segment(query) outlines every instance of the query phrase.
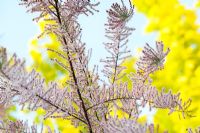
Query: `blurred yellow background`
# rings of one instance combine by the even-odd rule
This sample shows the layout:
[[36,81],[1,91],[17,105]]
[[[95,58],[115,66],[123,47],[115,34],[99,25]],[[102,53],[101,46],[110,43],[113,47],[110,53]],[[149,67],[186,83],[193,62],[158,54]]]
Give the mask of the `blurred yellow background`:
[[163,41],[166,47],[170,47],[171,50],[167,58],[164,70],[158,72],[153,76],[154,80],[154,84],[159,88],[166,87],[167,89],[171,89],[175,92],[181,92],[181,96],[183,99],[192,98],[192,103],[191,107],[192,113],[195,117],[187,118],[183,119],[178,117],[180,116],[175,113],[168,116],[167,112],[162,110],[158,110],[154,117],[154,121],[159,125],[162,130],[168,129],[169,133],[181,133],[186,132],[186,128],[190,127],[194,128],[200,125],[200,107],[199,109],[200,101],[200,28],[199,22],[200,1],[195,1],[189,0],[184,4],[183,2],[176,0],[165,0],[167,1],[159,0],[133,0],[133,4],[134,4],[137,10],[136,12],[140,12],[144,14],[148,19],[148,23],[146,27],[146,32],[157,32],[158,34],[157,39]]

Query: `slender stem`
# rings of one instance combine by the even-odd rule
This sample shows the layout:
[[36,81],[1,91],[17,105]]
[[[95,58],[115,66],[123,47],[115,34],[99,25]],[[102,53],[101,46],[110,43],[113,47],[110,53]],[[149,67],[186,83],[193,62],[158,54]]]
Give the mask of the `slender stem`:
[[120,35],[119,37],[119,41],[118,39],[117,46],[117,48],[118,52],[116,56],[115,63],[114,72],[113,77],[114,75],[113,79],[112,84],[113,86],[116,80],[116,78],[117,74],[116,76],[118,64],[119,56],[119,52],[120,40],[119,42],[120,38]]
[[[86,109],[84,101],[81,94],[77,79],[73,65],[70,55],[69,51],[69,47],[67,47],[67,56],[69,63],[71,71],[72,76],[75,84],[78,95],[81,102],[81,103],[83,110],[87,123],[89,130],[90,133],[93,133],[91,124],[89,118],[88,113]],[[62,25],[62,23],[59,9],[58,4],[58,0],[54,0],[55,2],[55,6],[58,20],[60,25]],[[65,37],[64,36],[63,34],[62,38],[64,42],[64,45],[68,46],[68,44]]]
[[120,97],[122,98],[117,98],[109,99],[99,103],[95,104],[92,106],[86,109],[89,110],[99,105],[104,104],[118,100],[122,100],[120,99],[126,100],[124,99],[129,100],[133,99],[136,100],[140,100],[132,97]]

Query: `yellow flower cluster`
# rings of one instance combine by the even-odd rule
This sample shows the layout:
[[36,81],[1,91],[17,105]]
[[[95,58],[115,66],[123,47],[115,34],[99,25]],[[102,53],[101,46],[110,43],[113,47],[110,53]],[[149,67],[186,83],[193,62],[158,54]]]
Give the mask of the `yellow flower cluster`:
[[[54,53],[48,51],[46,53],[47,49],[51,49],[59,51],[61,45],[58,40],[55,34],[51,33],[47,35],[40,36],[40,38],[37,36],[31,40],[30,45],[30,54],[33,60],[32,68],[36,68],[37,71],[43,74],[41,75],[46,79],[47,83],[48,81],[52,81],[56,79],[60,80],[61,82],[69,75],[57,64],[49,60],[53,58],[54,58],[62,60],[61,57],[60,57]],[[45,29],[45,25],[47,22],[41,20],[39,23],[40,30],[42,33]]]
[[161,0],[133,0],[133,3],[138,11],[144,14],[149,20],[146,29],[147,32],[158,32],[158,39],[163,41],[166,47],[170,47],[171,51],[167,57],[166,65],[164,70],[158,72],[153,76],[154,80],[154,83],[158,88],[165,87],[169,89],[173,89],[174,92],[180,91],[183,98],[191,97],[193,102],[191,107],[192,113],[195,117],[183,119],[183,118],[180,119],[178,115],[175,113],[169,116],[167,114],[168,112],[162,110],[158,110],[154,118],[155,122],[160,125],[161,130],[169,129],[169,132],[175,132],[177,133],[186,131],[186,128],[191,127],[193,128],[198,126],[200,122],[200,109],[199,107],[200,99],[200,39],[199,25],[197,22],[197,12],[198,6],[194,9],[188,9],[177,0],[169,0],[165,1]]

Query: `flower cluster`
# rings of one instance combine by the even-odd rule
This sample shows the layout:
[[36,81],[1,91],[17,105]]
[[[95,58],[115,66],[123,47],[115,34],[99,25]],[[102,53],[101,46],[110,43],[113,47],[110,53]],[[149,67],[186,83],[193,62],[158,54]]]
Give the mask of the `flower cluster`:
[[133,14],[133,8],[129,9],[123,4],[123,7],[121,7],[118,3],[114,3],[111,8],[111,9],[106,12],[110,15],[108,17],[108,22],[107,26],[108,25],[110,29],[114,29],[116,28],[118,29],[124,26],[126,23],[127,22],[130,20]]
[[8,121],[0,121],[0,129],[2,133],[19,133],[17,132],[24,133],[37,133],[37,126],[34,125],[30,126],[29,127],[28,122],[20,121],[15,121],[15,122],[7,120]]
[[165,58],[168,54],[170,50],[169,51],[169,47],[166,52],[163,52],[163,48],[164,46],[162,42],[156,42],[156,50],[155,50],[148,45],[150,44],[146,44],[146,45],[143,50],[142,52],[143,54],[140,58],[140,59],[137,63],[138,68],[139,72],[140,73],[144,75],[144,76],[148,76],[149,74],[154,72],[155,71],[163,68],[165,66],[163,66],[165,59]]
[[[74,126],[80,125],[86,128],[89,133],[98,133],[103,132],[108,133],[117,132],[144,133],[147,131],[154,132],[153,125],[142,125],[137,121],[140,116],[141,108],[148,104],[150,108],[155,108],[168,109],[171,113],[175,111],[183,113],[183,115],[188,114],[188,110],[191,100],[183,102],[179,94],[172,94],[172,92],[158,91],[156,87],[152,85],[152,81],[148,75],[163,67],[165,58],[170,50],[163,52],[163,44],[157,41],[155,50],[148,45],[144,48],[142,56],[137,63],[138,67],[137,71],[129,76],[132,88],[128,88],[127,82],[119,81],[123,76],[122,70],[126,69],[121,65],[129,55],[129,51],[127,46],[129,37],[134,29],[126,26],[133,14],[133,7],[127,8],[122,0],[122,6],[117,3],[113,4],[110,10],[107,11],[108,15],[108,21],[106,24],[106,35],[111,42],[105,43],[105,48],[112,55],[101,61],[105,64],[103,71],[109,82],[101,84],[102,79],[99,78],[99,74],[94,67],[93,72],[88,68],[90,53],[85,53],[85,44],[81,40],[81,30],[80,25],[77,20],[77,17],[82,14],[88,15],[98,11],[94,8],[100,3],[93,4],[88,0],[23,0],[22,4],[26,6],[32,12],[39,12],[40,16],[34,19],[37,20],[43,19],[46,21],[54,21],[46,25],[46,30],[45,34],[51,33],[55,34],[62,45],[62,52],[51,49],[47,49],[51,52],[53,52],[63,59],[62,61],[55,58],[51,58],[54,61],[69,73],[69,77],[66,81],[66,85],[60,88],[59,83],[53,82],[46,84],[44,79],[35,70],[27,71],[24,65],[24,61],[19,59],[14,55],[8,59],[5,48],[0,51],[1,64],[0,73],[0,101],[4,106],[8,106],[12,104],[19,104],[22,108],[27,108],[34,111],[38,108],[42,108],[46,111],[45,118],[69,118]],[[112,114],[112,110],[121,110],[124,114],[123,119],[118,119],[116,111],[114,118]],[[23,126],[22,122],[14,123],[26,132],[29,130],[27,126]],[[8,131],[12,130],[9,123],[2,123],[7,125],[5,129]]]
[[130,56],[130,51],[127,46],[128,40],[128,38],[131,34],[134,29],[127,26],[126,24],[133,14],[133,9],[126,9],[128,8],[123,5],[123,7],[122,7],[117,3],[116,3],[112,5],[111,9],[107,11],[108,15],[108,23],[106,23],[106,36],[110,41],[111,42],[104,43],[105,47],[105,48],[111,56],[109,57],[105,57],[107,58],[101,61],[105,63],[103,72],[105,76],[109,79],[112,84],[116,83],[114,82],[116,81],[123,77],[123,76],[119,74],[125,69],[121,64],[122,64],[124,60]]

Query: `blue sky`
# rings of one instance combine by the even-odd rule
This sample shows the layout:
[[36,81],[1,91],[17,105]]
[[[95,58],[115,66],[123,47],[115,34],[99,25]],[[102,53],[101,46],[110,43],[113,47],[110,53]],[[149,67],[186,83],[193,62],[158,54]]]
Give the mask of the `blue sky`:
[[[18,5],[18,0],[5,0],[0,2],[0,45],[4,46],[4,47],[8,48],[9,53],[17,53],[18,56],[26,59],[29,64],[31,61],[29,54],[29,43],[32,38],[39,33],[39,29],[36,23],[31,20],[35,16],[32,14],[26,13],[26,9],[22,6]],[[102,0],[98,8],[100,12],[94,15],[89,17],[83,16],[80,17],[80,22],[82,26],[83,30],[83,36],[82,40],[87,43],[87,47],[93,49],[93,56],[91,60],[91,64],[98,64],[101,57],[105,57],[106,52],[102,43],[107,41],[104,35],[105,31],[104,30],[104,24],[106,21],[106,9],[108,9],[114,1]],[[132,51],[132,53],[136,53],[136,48],[143,46],[146,42],[153,43],[155,39],[155,34],[151,34],[145,35],[144,32],[144,27],[147,22],[146,18],[135,10],[135,14],[129,25],[137,29],[135,30],[130,38],[129,46]],[[116,2],[119,1],[120,3],[120,0],[115,0]]]
[[[27,60],[28,64],[32,63],[29,54],[29,43],[31,39],[39,33],[39,29],[36,23],[31,20],[35,15],[27,13],[25,7],[19,5],[19,0],[2,0],[0,3],[0,44],[8,49],[9,53],[17,53],[18,56]],[[107,54],[102,43],[107,40],[104,36],[105,31],[104,30],[104,25],[107,16],[105,11],[111,6],[112,2],[120,2],[120,0],[101,0],[101,3],[98,8],[100,12],[90,17],[82,16],[79,19],[83,29],[83,36],[82,40],[87,43],[87,48],[92,48],[93,51],[93,55],[91,59],[91,65],[98,64],[100,59],[105,57]],[[129,47],[134,55],[136,54],[137,48],[141,47],[147,42],[153,45],[156,40],[156,33],[146,34],[144,32],[144,28],[147,23],[147,19],[141,14],[136,11],[135,10],[135,14],[129,24],[132,27],[136,28],[131,37],[130,36]],[[192,6],[195,0],[179,0],[187,6],[190,7]]]

